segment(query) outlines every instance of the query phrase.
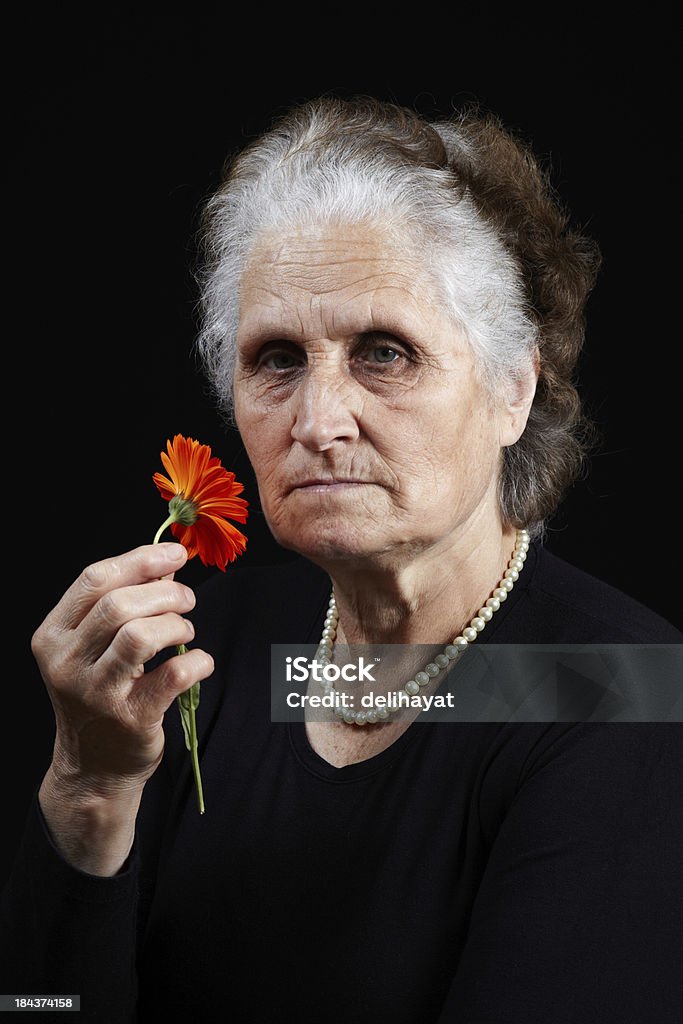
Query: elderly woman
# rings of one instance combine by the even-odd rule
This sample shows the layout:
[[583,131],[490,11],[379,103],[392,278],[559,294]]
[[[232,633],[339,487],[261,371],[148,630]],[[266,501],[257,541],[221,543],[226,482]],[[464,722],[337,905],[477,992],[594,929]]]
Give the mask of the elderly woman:
[[[212,382],[234,417],[255,472],[263,515],[292,560],[272,567],[231,566],[194,593],[173,578],[187,554],[179,543],[143,547],[87,568],[35,634],[34,651],[57,716],[53,759],[28,815],[22,848],[5,894],[7,992],[79,993],[85,1020],[117,1021],[351,1022],[537,1024],[672,1021],[679,921],[674,913],[680,810],[673,783],[680,756],[673,725],[569,722],[426,722],[376,706],[288,722],[271,720],[271,644],[319,644],[319,657],[329,664],[338,644],[430,645],[441,652],[415,678],[383,679],[387,690],[435,694],[446,677],[457,696],[461,653],[484,644],[678,644],[682,633],[631,598],[552,556],[541,544],[543,527],[580,465],[582,419],[572,376],[583,339],[583,309],[599,263],[594,245],[571,229],[530,151],[490,116],[471,114],[432,123],[388,102],[324,98],[294,109],[229,163],[223,184],[206,206],[201,347]],[[182,732],[167,708],[201,678],[200,752],[207,813],[199,817]],[[159,652],[192,640],[189,653],[162,659]]]

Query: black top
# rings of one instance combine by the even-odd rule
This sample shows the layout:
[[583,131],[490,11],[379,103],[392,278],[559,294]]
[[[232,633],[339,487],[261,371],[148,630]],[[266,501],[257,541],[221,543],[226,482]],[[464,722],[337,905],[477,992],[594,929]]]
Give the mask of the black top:
[[[321,569],[299,558],[276,567],[230,567],[200,588],[195,616],[197,643],[215,655],[216,672],[203,686],[198,725],[206,813],[200,817],[177,710],[168,709],[164,759],[144,791],[133,849],[120,873],[112,877],[92,876],[69,865],[54,848],[35,793],[15,866],[5,889],[1,916],[0,992],[81,995],[81,1021],[185,1020],[199,1022],[341,1024],[389,1021],[393,1024],[670,1024],[681,1019],[682,739],[679,723],[415,722],[389,748],[365,761],[335,769],[311,748],[303,724],[270,721],[270,643],[318,642],[331,585]],[[640,604],[553,556],[536,542],[514,589],[476,643],[681,643],[683,634]]]

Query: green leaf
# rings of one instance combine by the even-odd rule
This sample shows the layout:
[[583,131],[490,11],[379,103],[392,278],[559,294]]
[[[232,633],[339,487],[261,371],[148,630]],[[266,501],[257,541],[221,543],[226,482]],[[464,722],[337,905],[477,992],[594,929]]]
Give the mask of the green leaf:
[[190,719],[191,711],[185,705],[182,698],[186,695],[182,694],[177,699],[185,740],[185,745],[189,752],[192,748],[191,741],[191,730]]
[[191,705],[193,710],[195,710],[199,707],[200,699],[200,684],[201,683],[197,682],[191,687],[189,692],[191,696]]
[[[192,735],[192,719],[197,708],[200,702],[200,683],[196,682],[188,691],[186,691],[177,698],[184,732],[186,748],[191,751],[192,747],[191,737]],[[196,734],[196,722],[194,733]]]

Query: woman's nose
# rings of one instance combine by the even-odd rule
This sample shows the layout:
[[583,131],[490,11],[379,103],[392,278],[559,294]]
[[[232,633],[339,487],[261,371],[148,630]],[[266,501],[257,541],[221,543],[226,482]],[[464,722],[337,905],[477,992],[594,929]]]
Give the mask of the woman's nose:
[[337,441],[354,441],[359,435],[357,412],[354,408],[353,389],[350,382],[343,379],[343,370],[338,367],[328,367],[308,368],[295,396],[295,417],[291,433],[294,440],[311,450],[322,451]]

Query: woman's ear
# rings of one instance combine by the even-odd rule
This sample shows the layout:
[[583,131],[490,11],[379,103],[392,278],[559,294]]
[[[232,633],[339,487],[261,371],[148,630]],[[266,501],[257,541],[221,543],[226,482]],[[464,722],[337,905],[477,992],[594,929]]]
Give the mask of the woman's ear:
[[506,390],[504,403],[500,418],[500,444],[502,448],[515,444],[524,432],[535,394],[540,370],[540,357],[537,347],[534,352],[533,363],[525,374],[509,384]]

